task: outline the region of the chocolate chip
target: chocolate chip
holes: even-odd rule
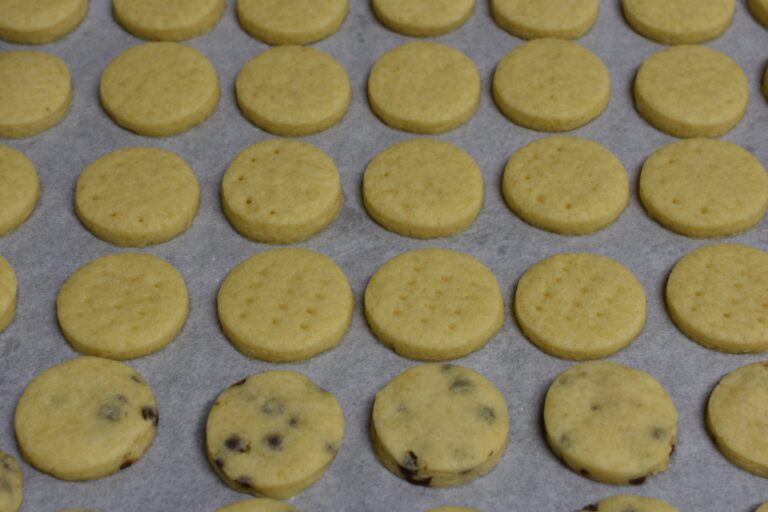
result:
[[[587,512],[587,511],[591,512],[598,511],[599,509],[599,505],[597,504],[592,504],[585,506],[582,510],[583,512]]]
[[[123,470],[133,465],[134,461],[135,460],[130,459],[126,459],[120,466],[119,470]]]
[[[496,419],[496,414],[493,408],[486,406],[481,406],[478,410],[478,414],[481,419],[486,422],[490,424],[494,423]]]
[[[334,455],[338,453],[338,448],[334,443],[328,442],[325,445],[325,450],[330,453]]]
[[[453,371],[456,367],[455,365],[448,363],[446,363],[441,365],[441,371],[445,373],[447,373]]]
[[[261,408],[261,411],[265,414],[269,416],[277,416],[283,414],[285,410],[285,404],[282,400],[275,398],[271,398],[264,403]]]
[[[634,485],[641,485],[646,482],[647,476],[642,476],[640,477],[634,478],[629,480],[629,484]]]
[[[676,447],[676,444],[672,443],[671,446],[669,455],[671,456],[674,452]]]
[[[12,468],[10,461],[10,456],[4,456],[1,460],[0,458],[0,462],[1,466],[7,470],[11,470]]]
[[[246,382],[247,378],[245,378],[231,385],[230,387],[234,387],[243,385]]]
[[[600,404],[592,403],[590,407],[591,411],[597,411],[602,409],[602,407]]]
[[[415,485],[426,486],[431,485],[432,477],[426,476],[418,476],[418,458],[413,451],[408,451],[398,467],[405,480]]]
[[[243,440],[240,436],[236,434],[232,434],[225,440],[224,444],[227,449],[234,452],[241,453],[246,453],[250,451],[250,445],[247,441]]]
[[[570,437],[566,434],[562,434],[558,439],[558,443],[561,447],[566,448],[567,448],[571,445],[571,441]]]
[[[132,374],[130,378],[135,382],[141,384],[145,383],[144,382],[141,377],[137,374]]]
[[[157,426],[159,422],[159,416],[157,411],[154,407],[150,406],[144,406],[141,410],[143,419],[150,421],[152,421],[155,426]]]
[[[460,394],[465,394],[473,391],[474,385],[471,380],[463,377],[458,377],[450,384],[449,389],[452,392]]]
[[[244,488],[249,489],[254,489],[254,487],[253,482],[251,478],[247,476],[241,476],[234,480],[238,485]]]
[[[289,420],[288,423],[291,428],[298,428],[301,422],[300,418],[296,416],[292,416]]]
[[[283,436],[277,433],[269,434],[263,438],[263,442],[271,449],[275,451],[281,451],[283,448]]]
[[[591,474],[590,473],[588,470],[584,469],[580,469],[579,473],[584,476],[587,477]]]
[[[214,460],[214,464],[220,469],[223,469],[224,465],[225,464],[223,459],[219,458],[215,458]]]

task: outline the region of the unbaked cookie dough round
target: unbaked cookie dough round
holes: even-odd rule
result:
[[[768,28],[768,0],[748,0],[747,4],[750,11],[756,20],[760,23],[765,27]]]
[[[200,193],[197,178],[186,162],[176,154],[160,148],[132,147],[114,151],[102,156],[86,167],[78,179],[75,194],[75,210],[82,223],[99,238],[117,245],[141,247],[167,241],[183,233],[191,224],[197,211]]]
[[[40,193],[39,180],[34,165],[23,153],[8,146],[0,144],[0,237],[20,226],[31,214],[38,200]]]
[[[223,210],[233,227],[245,237],[260,242],[285,244],[305,240],[324,229],[337,217],[343,202],[343,196],[338,169],[331,157],[315,146],[305,142],[283,139],[272,139],[260,142],[241,151],[232,162],[224,175],[221,185],[221,195]]]
[[[489,472],[499,462],[506,448],[509,424],[507,405],[503,396],[493,384],[478,372],[462,366],[432,363],[411,367],[394,378],[376,394],[372,412],[371,435],[376,454],[383,465],[394,474],[415,485],[438,487],[458,485],[471,481]]]
[[[735,8],[735,0],[710,0],[702,2],[701,0],[621,0],[625,18],[634,30],[645,37],[664,44],[686,44],[699,43],[717,38],[732,24]]]
[[[22,394],[15,411],[15,432],[23,458],[41,471],[63,480],[88,480],[104,477],[134,464],[149,447],[155,435],[159,417],[156,402],[151,388],[133,368],[121,362],[93,357],[78,357],[50,367],[35,377]]]
[[[15,314],[17,301],[17,279],[14,271],[10,264],[4,257],[0,256],[0,333],[9,326]]]
[[[633,495],[615,495],[604,499],[595,504],[589,505],[583,508],[582,512],[596,511],[603,512],[680,512],[679,510],[663,500],[656,498]]]
[[[723,53],[707,47],[694,45],[683,45],[659,51],[645,60],[638,70],[634,84],[634,98],[637,111],[645,120],[658,129],[673,136],[689,138],[694,137],[717,137],[727,132],[739,123],[746,111],[748,100],[748,80],[739,64]]]
[[[62,37],[76,28],[85,17],[88,11],[88,0],[0,0],[0,39],[19,44],[42,44],[51,42]]]
[[[73,273],[61,287],[56,301],[58,322],[63,333],[72,346],[81,353],[116,359],[129,359],[149,354],[163,348],[178,334],[185,322],[188,314],[188,292],[183,277],[174,267],[159,257],[143,253],[119,253],[99,257],[82,266]]]
[[[338,31],[348,13],[348,0],[237,0],[237,12],[240,25],[253,37],[272,45],[306,45],[330,36]]]
[[[245,117],[258,127],[273,134],[289,136],[306,135],[322,131],[334,125],[346,114],[351,98],[351,88],[346,71],[332,56],[316,48],[297,46],[281,46],[264,51],[245,64],[236,78],[236,93],[238,103]]]
[[[156,40],[178,41],[191,38],[210,31],[220,19],[226,7],[226,0],[113,0],[113,11],[116,21],[132,34],[143,39]]]
[[[572,235],[587,234],[603,228],[615,221],[624,210],[629,200],[629,181],[625,168],[615,155],[598,143],[582,138],[562,136],[550,136],[533,141],[514,153],[507,164],[503,178],[502,187],[505,200],[511,209],[524,220],[533,226],[558,233]]]
[[[117,124],[140,135],[153,136],[166,136],[182,132],[202,122],[212,114],[219,100],[219,83],[215,68],[209,60],[198,50],[173,42],[154,42],[140,44],[125,51],[111,61],[101,76],[100,85],[100,96],[103,107]]]
[[[639,196],[648,213],[666,227],[679,233],[694,237],[714,237],[730,235],[746,230],[760,221],[768,206],[768,175],[759,160],[748,151],[731,142],[708,139],[690,139],[676,142],[662,147],[646,160],[640,176]]]
[[[19,50],[0,52],[0,81],[3,85],[0,89],[0,137],[22,138],[32,136],[51,128],[62,120],[68,111],[72,98],[71,78],[67,65],[59,58],[47,52]]]
[[[533,266],[521,277],[516,288],[514,309],[517,320],[525,336],[548,354],[571,359],[594,359],[607,356],[627,346],[642,330],[646,316],[646,298],[642,285],[628,269],[613,259],[600,255],[585,253],[564,253],[547,258]]]
[[[491,0],[491,12],[497,24],[513,35],[526,39],[548,38],[575,39],[583,36],[591,29],[598,17],[600,6],[599,0]]]
[[[498,63],[493,79],[493,93],[494,99],[501,112],[513,122],[524,127],[540,131],[557,132],[573,130],[588,123],[600,115],[608,105],[611,91],[611,79],[608,70],[600,58],[590,50],[574,42],[560,39],[539,39],[522,44],[511,51]]]
[[[363,177],[363,197],[365,208],[374,220],[387,229],[405,236],[420,238],[429,238],[453,235],[462,231],[472,224],[482,208],[484,191],[482,173],[472,156],[459,147],[436,139],[420,138],[394,144],[380,153],[369,164]]]
[[[675,445],[677,426],[677,414],[674,404],[665,389],[648,373],[608,361],[595,361],[576,365],[558,375],[547,391],[544,408],[544,420],[548,443],[554,452],[576,473],[599,482],[621,485],[642,483],[649,477],[666,469]]]
[[[206,427],[206,445],[208,457],[215,471],[229,486],[238,491],[279,499],[289,498],[310,486],[320,479],[335,457],[341,445],[344,431],[344,416],[338,401],[331,393],[319,387],[304,375],[294,371],[269,371],[253,375],[232,385],[218,396],[209,414]]]
[[[417,249],[396,256],[380,267],[370,280],[365,291],[365,315],[371,329],[378,339],[397,353],[413,359],[430,360],[443,360],[461,357],[482,347],[501,327],[504,317],[504,305],[499,285],[492,271],[473,256],[449,249]]]
[[[216,512],[301,512],[296,508],[281,502],[266,498],[256,498],[252,499],[241,500],[224,506],[217,509]]]
[[[323,254],[304,248],[270,249],[255,255],[238,264],[224,280],[218,295],[218,314],[223,330],[235,347],[247,356],[275,362],[296,361],[306,359],[337,345],[350,325],[354,304],[354,296],[345,275],[335,262]]]
[[[379,20],[390,29],[405,35],[421,37],[436,36],[450,32],[462,25],[471,15],[476,0],[373,0],[372,5],[374,12]]]
[[[7,512],[16,512],[20,509],[23,498],[23,475],[19,466],[15,458],[10,455],[0,451],[0,510]]]
[[[385,123],[394,128],[415,133],[433,134],[450,130],[462,125],[473,116],[479,104],[481,83],[477,68],[470,58],[458,50],[442,44],[428,41],[417,41],[404,44],[388,51],[373,65],[368,82],[368,97],[372,110]]]

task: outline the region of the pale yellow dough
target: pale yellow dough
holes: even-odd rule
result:
[[[217,509],[216,512],[301,512],[297,509],[282,502],[266,498],[256,498],[252,499],[241,500],[224,506]]]
[[[312,43],[327,37],[337,32],[342,24],[348,12],[348,0],[237,0],[237,12],[240,25],[253,37],[272,45],[303,45]]]
[[[757,508],[755,512],[768,512],[768,502],[764,502],[761,506]]]
[[[202,122],[212,114],[219,100],[219,83],[215,68],[205,55],[195,49],[173,42],[153,42],[138,45],[126,50],[110,62],[100,78],[100,96],[103,107],[117,124],[140,135],[153,136],[166,136],[182,132]]]
[[[78,180],[75,193],[75,210],[82,223],[93,233],[100,238],[117,245],[141,247],[167,241],[183,233],[191,224],[197,211],[200,193],[197,178],[186,162],[176,154],[160,148],[134,147],[114,151],[99,158],[85,168]]]
[[[750,11],[756,20],[765,27],[768,28],[768,0],[748,0],[747,4]]]
[[[70,74],[67,65],[58,57],[45,52],[37,51],[18,50],[0,52],[0,98],[0,137],[20,138],[33,136],[54,126],[62,120],[68,111],[72,98],[72,90]]]
[[[86,16],[88,11],[88,0],[0,0],[0,38],[13,43],[24,44],[43,44],[51,42],[62,37],[76,28]]]
[[[410,132],[430,134],[444,132],[460,126],[473,116],[479,104],[481,83],[477,68],[470,58],[460,51],[445,45],[429,41],[417,41],[404,44],[384,53],[373,66],[368,81],[368,99],[374,113],[385,123],[394,128]]]
[[[115,18],[127,31],[140,38],[151,40],[159,40],[178,41],[191,38],[210,31],[220,19],[226,7],[226,0],[113,0],[113,11]]]
[[[700,43],[719,37],[731,24],[734,15],[736,0],[621,0],[625,18],[635,31],[648,38],[664,44],[685,44]]]
[[[351,88],[346,71],[332,56],[316,48],[297,46],[281,46],[264,51],[245,64],[236,78],[236,93],[239,106],[246,118],[258,127],[274,134],[288,136],[307,135],[325,130],[340,121],[347,111],[351,98]]]
[[[737,353],[762,352],[768,350],[768,267],[768,253],[760,249],[740,244],[716,244],[702,247],[693,251],[680,259],[670,274],[666,289],[666,302],[670,316],[684,334],[706,347],[726,352]]]
[[[634,82],[634,96],[636,109],[643,118],[659,130],[674,136],[687,138],[698,137],[717,137],[727,132],[739,123],[746,111],[748,100],[748,80],[739,64],[723,53],[707,47],[694,45],[683,45],[659,51],[646,59],[640,67]]]
[[[573,130],[588,123],[600,115],[608,105],[611,92],[611,79],[608,70],[600,58],[590,50],[574,42],[560,39],[538,39],[523,44],[513,49],[498,63],[493,79],[493,97],[501,112],[513,122],[527,128],[540,131],[557,132]]]
[[[15,458],[10,455],[0,451],[0,509],[4,512],[16,512],[20,509],[23,499],[23,475],[19,466]]]
[[[4,257],[0,256],[0,333],[9,326],[15,315],[17,300],[17,279],[14,271],[10,264]]]
[[[505,169],[502,185],[504,197],[509,207],[525,221],[536,227],[563,234],[574,235],[587,234],[603,228],[615,221],[625,208],[629,199],[629,181],[625,168],[615,155],[598,143],[583,138],[560,136],[550,136],[531,142],[512,155]]]
[[[604,512],[680,512],[679,510],[663,500],[656,498],[632,495],[617,495],[605,498],[593,505],[584,508],[581,512],[593,511]]]
[[[483,204],[483,180],[482,173],[474,159],[465,151],[449,143],[434,139],[420,138],[394,144],[380,153],[369,163],[363,178],[363,198],[366,209],[373,219],[387,229],[403,235],[419,238],[429,238],[453,235],[464,230],[475,220]]]
[[[378,19],[391,30],[407,35],[420,37],[435,36],[450,32],[462,25],[471,15],[476,0],[372,0],[372,7]]]
[[[34,165],[23,153],[8,146],[0,144],[0,237],[20,226],[31,215],[40,195],[40,189],[39,180]]]
[[[600,0],[491,0],[491,12],[496,22],[505,30],[513,35],[526,39],[548,38],[575,39],[583,36],[591,29],[598,17],[600,6]]]
[[[221,185],[221,197],[223,210],[233,227],[244,236],[259,242],[286,244],[308,239],[326,227],[337,217],[343,202],[343,196],[338,169],[331,157],[314,145],[305,142],[283,139],[271,139],[260,142],[241,151],[232,162],[224,175]]]

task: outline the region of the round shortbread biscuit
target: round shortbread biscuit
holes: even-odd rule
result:
[[[16,512],[20,509],[23,499],[23,475],[19,466],[15,458],[10,455],[0,451],[0,510],[7,512]]]
[[[447,364],[424,364],[407,369],[394,378],[377,393],[374,401],[371,424],[371,436],[376,454],[383,465],[394,474],[415,485],[438,487],[458,485],[471,481],[489,472],[500,460],[506,448],[509,424],[507,405],[503,396],[493,384],[478,372],[465,367]]]
[[[600,58],[590,50],[574,42],[558,39],[539,39],[522,44],[511,51],[498,63],[493,79],[493,97],[501,112],[513,122],[524,127],[540,131],[557,132],[573,130],[588,123],[600,115],[608,105],[611,92],[611,79],[608,70]]]
[[[591,29],[598,17],[600,6],[599,0],[491,0],[491,12],[497,24],[511,34],[524,39],[548,38],[575,39],[583,36]]]
[[[100,96],[103,107],[117,124],[140,135],[153,136],[166,136],[182,132],[202,122],[212,114],[219,100],[219,83],[215,68],[205,55],[195,49],[173,42],[153,42],[138,45],[126,50],[111,61],[101,76],[100,85]]]
[[[0,137],[16,138],[33,136],[52,127],[61,121],[68,111],[72,98],[72,90],[70,74],[67,65],[59,58],[49,53],[37,51],[18,50],[0,52],[0,81],[3,85],[0,89]]]
[[[363,179],[363,197],[365,208],[374,220],[387,229],[403,235],[419,238],[429,238],[453,235],[464,230],[475,220],[483,205],[483,180],[482,173],[474,159],[465,151],[449,143],[434,139],[419,138],[394,144],[380,153],[368,164]]]
[[[598,143],[583,138],[560,136],[550,136],[531,142],[513,154],[507,163],[503,178],[502,187],[505,200],[511,209],[524,220],[533,226],[558,233],[571,235],[586,234],[603,228],[615,221],[625,208],[629,200],[629,180],[625,168],[615,155]]]
[[[348,0],[237,0],[237,12],[240,25],[253,37],[272,45],[306,45],[320,40],[337,32],[342,24],[348,12]]]
[[[544,420],[548,443],[554,452],[575,472],[587,478],[606,483],[621,485],[642,483],[649,477],[666,469],[674,449],[677,429],[677,414],[674,404],[665,389],[648,373],[608,361],[596,361],[576,365],[558,375],[547,391],[544,408]]]
[[[481,512],[477,509],[465,507],[446,505],[447,506],[442,506],[430,509],[426,512]]]
[[[454,129],[469,120],[475,113],[479,104],[481,83],[477,68],[470,58],[458,50],[439,43],[427,41],[417,41],[404,44],[384,53],[373,66],[368,81],[368,99],[373,112],[385,123],[394,128],[415,133],[433,134]]]
[[[742,244],[716,244],[702,247],[693,251],[680,259],[671,272],[666,287],[666,304],[672,320],[688,337],[709,348],[732,353],[763,352],[768,349],[768,252]]]
[[[141,247],[167,241],[181,234],[190,226],[198,209],[200,192],[197,178],[186,162],[176,154],[163,149],[144,147],[134,147],[117,150],[102,156],[86,167],[78,179],[75,194],[75,210],[82,223],[97,237],[117,245]]]
[[[0,237],[20,226],[31,215],[40,195],[40,188],[38,176],[33,164],[26,155],[8,146],[0,144]]]
[[[421,37],[436,36],[450,32],[464,24],[471,15],[476,0],[373,0],[372,5],[374,12],[379,20],[390,29],[405,35]]]
[[[680,512],[679,510],[663,500],[656,498],[633,495],[615,495],[603,499],[597,503],[583,507],[582,512],[598,511],[601,512]]]
[[[750,11],[756,20],[765,27],[768,28],[768,0],[748,0],[747,4]]]
[[[350,325],[354,304],[354,297],[344,272],[327,256],[309,249],[287,248],[268,250],[250,257],[233,268],[222,284],[218,296],[218,314],[223,330],[235,347],[247,356],[276,362],[295,361],[306,359],[337,345]]]
[[[344,431],[344,418],[342,409],[335,397],[302,374],[294,371],[269,371],[253,375],[233,385],[218,396],[209,414],[206,427],[206,447],[209,460],[219,476],[234,490],[280,499],[288,498],[302,491],[320,479],[334,459],[341,445]]]
[[[191,38],[210,31],[220,19],[226,7],[226,0],[113,0],[113,11],[116,21],[132,34],[143,39],[177,41]]]
[[[274,243],[292,243],[308,239],[329,225],[337,216],[342,206],[343,196],[338,169],[331,157],[315,146],[305,142],[283,139],[273,139],[260,142],[241,151],[232,162],[223,177],[221,184],[221,197],[223,210],[233,227],[245,237],[259,242]]]
[[[704,2],[700,0],[622,0],[622,7],[626,20],[635,31],[648,38],[664,44],[686,44],[699,43],[717,38],[732,24],[735,8],[736,0],[711,0]]]
[[[734,234],[746,230],[759,222],[768,207],[768,175],[759,160],[748,151],[731,142],[708,139],[690,139],[676,142],[662,147],[646,160],[640,177],[639,196],[648,213],[666,227],[681,234],[696,237],[714,237]]]
[[[224,506],[217,509],[216,512],[301,512],[296,508],[281,502],[266,498],[256,498],[252,499],[241,500]]]
[[[555,356],[573,359],[594,359],[606,356],[623,348],[636,338],[644,326],[646,315],[646,297],[642,285],[628,269],[611,258],[590,253],[564,253],[547,258],[530,268],[519,280],[515,294],[514,312],[523,333],[542,350]]]
[[[13,43],[24,44],[45,44],[60,38],[72,31],[80,24],[87,14],[88,10],[88,0],[0,0],[0,38]]]
[[[15,411],[15,432],[23,458],[41,471],[64,480],[88,480],[103,477],[128,467],[137,461],[149,447],[155,435],[159,416],[152,389],[132,367],[120,362],[93,357],[78,357],[50,367],[35,377],[22,394]]]
[[[347,72],[332,56],[316,48],[297,46],[280,46],[262,52],[245,64],[236,78],[236,93],[238,103],[245,117],[258,127],[274,134],[288,136],[307,135],[325,130],[340,121],[347,111],[351,98],[351,88]]]
[[[4,257],[0,256],[0,332],[7,328],[13,320],[15,314],[17,301],[17,279],[14,271],[10,264]]]
[[[748,100],[748,80],[739,64],[723,53],[707,47],[694,45],[683,45],[659,51],[647,58],[639,68],[634,83],[634,96],[636,109],[641,116],[657,129],[677,137],[717,137],[727,132],[739,123],[746,111]]]
[[[396,256],[380,267],[369,281],[365,291],[365,315],[371,329],[378,339],[397,353],[409,358],[425,360],[442,360],[461,357],[482,347],[500,328],[504,319],[504,304],[498,282],[491,270],[473,256],[449,249],[417,249]]]

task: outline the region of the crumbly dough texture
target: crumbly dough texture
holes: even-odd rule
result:
[[[124,363],[93,357],[79,357],[56,365],[38,374],[27,387],[19,400],[15,414],[15,431],[21,452],[25,460],[41,471],[64,480],[88,480],[103,477],[128,467],[137,461],[148,448],[154,438],[159,416],[156,402],[150,387],[134,369]]]
[[[380,341],[399,354],[409,358],[425,360],[444,360],[460,357],[481,348],[501,327],[504,317],[504,305],[498,282],[491,270],[473,256],[449,249],[417,249],[396,256],[380,267],[370,280],[365,291],[365,316],[373,332]]]
[[[0,39],[19,44],[45,44],[60,38],[72,31],[80,24],[87,14],[88,10],[88,0],[0,0]]]
[[[255,255],[238,264],[224,280],[218,295],[218,314],[223,330],[235,347],[247,356],[278,362],[303,360],[337,345],[349,326],[354,306],[354,296],[344,273],[329,257],[311,250],[301,248],[270,249]]]
[[[624,16],[632,28],[641,35],[663,44],[688,44],[699,43],[718,38],[732,24],[735,8],[736,0],[710,0],[702,2],[701,0],[622,0]]]
[[[269,139],[250,146],[239,153],[231,163],[222,180],[221,195],[223,210],[233,227],[245,237],[260,242],[286,244],[308,239],[328,226],[339,214],[343,201],[343,196],[338,169],[331,157],[314,145],[300,141],[284,139]]]
[[[513,122],[527,128],[540,131],[555,132],[569,131],[585,125],[600,115],[608,105],[611,92],[611,80],[609,72],[602,60],[590,50],[574,42],[560,39],[538,39],[522,44],[511,51],[498,63],[493,79],[493,97],[501,112]]]
[[[4,257],[0,256],[0,332],[6,329],[12,321],[15,315],[17,299],[17,279],[14,271],[10,264]]]
[[[23,475],[19,466],[15,458],[10,455],[0,451],[0,510],[7,512],[16,512],[20,509],[23,498]]]
[[[226,8],[226,0],[113,0],[113,11],[116,21],[132,34],[143,39],[152,40],[178,41],[191,38],[210,31],[218,22]]]
[[[3,85],[0,89],[0,137],[20,138],[33,136],[54,126],[62,120],[68,111],[72,98],[71,78],[67,65],[58,57],[45,52],[24,50],[0,51],[0,81]]]
[[[463,124],[473,116],[479,104],[481,83],[477,68],[470,58],[458,50],[439,43],[428,41],[416,41],[403,44],[384,53],[373,66],[368,82],[368,97],[372,110],[385,123],[393,128],[415,133],[432,134],[448,131]]]
[[[646,298],[642,285],[628,269],[613,259],[600,255],[585,253],[564,253],[547,258],[530,268],[521,278],[516,288],[514,309],[517,320],[524,334],[541,349],[552,355],[572,359],[594,359],[607,356],[627,346],[642,330],[646,316]]]
[[[750,11],[756,20],[765,27],[768,28],[768,0],[748,0],[747,4]]]
[[[252,499],[241,500],[224,506],[217,509],[216,512],[301,512],[296,508],[281,502],[266,498],[256,498]]]
[[[597,503],[583,508],[582,512],[596,511],[603,512],[679,512],[679,510],[663,500],[656,498],[633,495],[616,495],[605,498]]]
[[[0,144],[0,237],[17,228],[31,215],[40,195],[40,188],[38,176],[33,163],[23,153],[8,146]]]
[[[272,45],[306,45],[323,39],[337,32],[341,26],[348,12],[348,0],[237,0],[237,12],[240,25],[253,37]]]
[[[173,42],[152,42],[138,45],[126,50],[111,61],[101,76],[100,86],[101,103],[112,119],[120,126],[141,135],[161,137],[182,132],[202,122],[212,114],[216,107],[220,95],[218,78],[215,68],[208,58],[196,49]]]
[[[625,208],[629,200],[629,182],[627,173],[623,165],[614,154],[600,144],[583,138],[560,136],[550,136],[531,142],[513,154],[506,166],[502,184],[504,198],[511,209],[524,220],[533,226],[558,233],[572,235],[587,234],[603,228],[615,221]]]
[[[421,37],[435,36],[448,33],[459,27],[471,16],[476,0],[373,0],[372,5],[374,12],[379,20],[390,29],[405,35]]]
[[[453,235],[466,229],[475,219],[481,210],[483,202],[483,175],[473,157],[462,149],[449,143],[435,139],[419,138],[394,144],[380,153],[369,164],[363,177],[363,196],[365,208],[374,220],[387,229],[403,235],[419,238],[429,238]]]
[[[690,139],[676,142],[660,148],[645,162],[640,178],[639,195],[644,206],[651,216],[673,231],[693,237],[714,237],[730,235],[743,231],[757,224],[762,218],[768,206],[768,175],[759,160],[748,151],[737,145],[726,141],[707,139]]]
[[[596,361],[576,365],[561,373],[550,386],[545,399],[544,420],[548,443],[554,452],[576,473],[599,482],[621,485],[643,483],[648,477],[666,469],[675,445],[677,426],[677,415],[675,407],[665,389],[648,373],[608,361]]]
[[[280,46],[262,52],[245,64],[236,78],[236,92],[238,104],[245,117],[258,127],[273,134],[289,136],[307,135],[323,131],[340,121],[347,111],[351,98],[351,88],[347,72],[332,56],[316,48],[299,46]]]
[[[682,45],[657,52],[647,58],[639,68],[634,84],[634,96],[636,109],[643,118],[656,128],[670,135],[687,138],[698,137],[717,137],[727,132],[739,123],[746,111],[748,100],[748,79],[739,64],[723,53],[707,47],[695,45]]]
[[[600,0],[491,0],[491,12],[497,24],[511,34],[524,39],[550,38],[571,39],[580,38],[590,30],[596,21],[599,13]]]
[[[679,260],[670,274],[666,288],[666,303],[671,318],[686,335],[706,347],[726,352],[737,353],[768,351],[768,253],[760,249],[740,244],[713,244],[696,249]]]
[[[482,476],[495,467],[504,453],[507,442],[509,419],[505,399],[496,387],[478,372],[462,366],[432,363],[411,367],[394,378],[377,393],[373,407],[371,433],[375,452],[382,463],[389,471],[415,485],[441,487],[463,484]]]
[[[344,429],[344,418],[342,410],[336,398],[300,373],[292,371],[270,371],[253,375],[233,385],[219,395],[208,417],[206,429],[206,444],[208,457],[215,471],[229,486],[238,491],[261,495],[271,498],[284,499],[295,495],[319,480],[334,459],[341,445]]]
[[[75,194],[75,210],[82,223],[93,233],[100,238],[117,245],[141,247],[167,241],[184,232],[191,224],[198,209],[200,194],[197,178],[186,162],[176,154],[160,148],[132,147],[114,151],[102,156],[86,167],[78,179]]]
[[[160,350],[176,336],[186,321],[189,301],[187,287],[181,274],[171,265],[159,257],[144,253],[116,253],[97,258],[79,268],[69,277],[60,290],[56,301],[58,322],[63,333],[72,346],[83,354],[120,359],[135,358]]]

